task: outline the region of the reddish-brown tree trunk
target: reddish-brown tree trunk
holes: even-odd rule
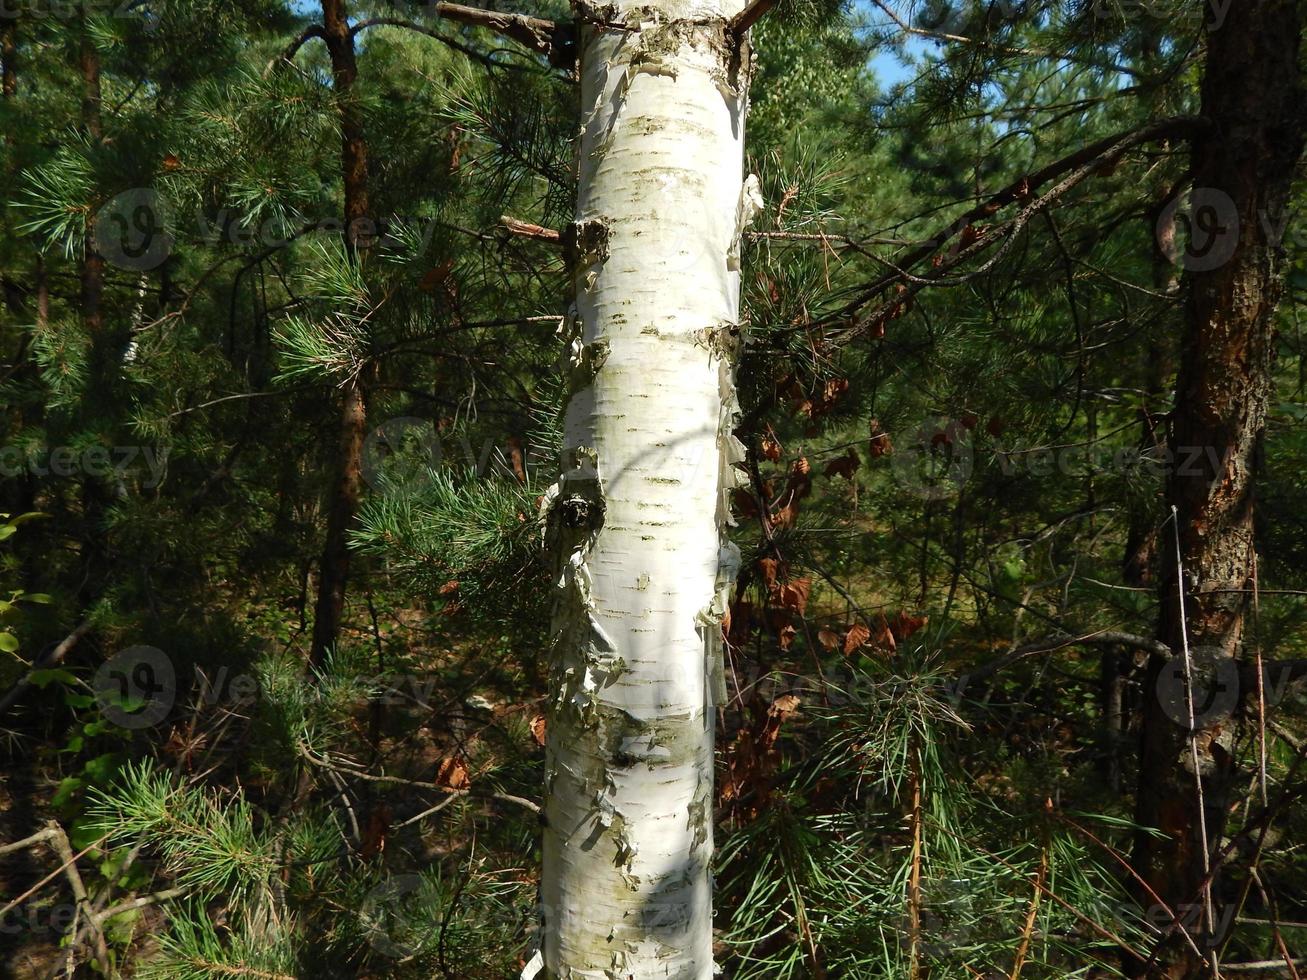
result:
[[[1136,817],[1140,824],[1158,829],[1162,836],[1140,833],[1135,846],[1135,867],[1158,897],[1183,918],[1198,955],[1180,930],[1163,939],[1154,964],[1130,964],[1131,975],[1185,980],[1209,975],[1203,960],[1220,937],[1204,914],[1203,879],[1223,831],[1234,774],[1232,751],[1236,720],[1230,709],[1230,683],[1241,643],[1254,557],[1253,524],[1254,472],[1272,385],[1274,311],[1281,294],[1283,266],[1279,237],[1302,144],[1298,76],[1299,20],[1296,0],[1261,0],[1232,5],[1225,23],[1208,33],[1201,111],[1213,123],[1211,133],[1197,137],[1192,150],[1193,193],[1184,334],[1168,446],[1172,456],[1165,490],[1176,521],[1163,527],[1158,550],[1161,557],[1159,637],[1181,660],[1152,659],[1147,672]],[[1186,651],[1200,669],[1193,679],[1194,727],[1190,739],[1189,702],[1182,669]],[[1211,893],[1219,922],[1219,877]]]
[[[17,71],[18,49],[17,21],[15,16],[9,15],[0,20],[0,91],[4,98],[13,98],[17,92]],[[7,143],[12,144],[14,137],[12,133],[7,133],[5,138]]]
[[[366,396],[363,379],[355,375],[344,387],[340,425],[338,469],[329,507],[326,540],[322,554],[310,660],[311,666],[320,667],[337,643],[343,615],[350,564],[348,534],[354,522],[362,492],[362,455],[366,432]],[[358,74],[355,48],[343,0],[322,0],[323,26],[333,74],[334,90],[342,137],[341,160],[344,195],[345,244],[355,261],[370,245],[376,231],[369,213],[368,190],[368,151],[361,114],[353,91]]]
[[[18,30],[16,14],[9,14],[0,20],[0,96],[8,103],[17,95]],[[0,286],[6,306],[16,314],[21,307],[21,288],[19,284],[5,276],[0,276]],[[11,128],[6,130],[3,137],[5,146],[12,148],[16,145],[16,132]],[[17,163],[12,158],[8,163],[7,179],[12,180]]]

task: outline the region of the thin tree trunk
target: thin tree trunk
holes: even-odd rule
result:
[[[1254,555],[1253,526],[1254,471],[1272,386],[1273,314],[1282,291],[1283,256],[1278,240],[1302,143],[1298,57],[1300,25],[1295,0],[1263,0],[1231,6],[1227,22],[1208,34],[1202,108],[1214,131],[1193,146],[1195,242],[1209,236],[1207,254],[1190,253],[1184,339],[1169,444],[1174,459],[1166,487],[1176,524],[1165,527],[1159,550],[1162,555],[1160,637],[1178,656],[1220,664],[1238,658]],[[1159,897],[1192,923],[1191,937],[1205,955],[1216,938],[1205,914],[1201,884],[1223,831],[1234,774],[1232,751],[1235,721],[1228,711],[1204,711],[1217,688],[1201,674],[1194,679],[1195,731],[1190,739],[1188,696],[1168,679],[1163,659],[1154,657],[1148,669],[1136,817],[1141,825],[1160,829],[1161,837],[1141,832],[1135,846],[1135,867]],[[1163,944],[1159,961],[1146,975],[1170,978],[1206,977],[1207,970],[1182,933],[1174,932]],[[1230,672],[1217,670],[1217,682],[1226,681]],[[1139,964],[1131,964],[1135,976],[1145,975]]]
[[[757,202],[756,184],[742,182],[746,65],[726,21],[744,5],[738,0],[621,1],[604,7],[605,24],[583,19],[580,38],[582,121],[577,219],[565,237],[576,292],[562,476],[545,498],[559,572],[547,745],[542,901],[544,977],[557,978],[665,977],[706,980],[713,975],[710,865],[712,852],[714,703],[721,696],[721,619],[739,556],[724,535],[734,463],[744,455],[732,433],[736,412],[732,365],[738,332],[740,235]]]
[[[1130,681],[1140,663],[1136,661],[1137,650],[1108,648],[1100,657],[1100,688],[1105,728],[1103,773],[1114,792],[1121,789],[1121,757],[1128,723],[1138,703],[1131,695]],[[1173,324],[1168,313],[1159,324],[1151,324],[1144,368],[1144,398],[1140,410],[1139,457],[1158,458],[1167,445],[1163,422],[1169,410],[1168,379],[1174,367],[1173,345],[1167,342]],[[1122,565],[1123,584],[1142,590],[1156,586],[1159,530],[1163,521],[1159,498],[1151,490],[1145,500],[1133,502],[1128,515],[1128,526]],[[1155,206],[1145,215],[1152,242],[1152,285],[1161,295],[1172,296],[1178,285],[1175,257],[1175,220],[1165,220],[1175,188],[1166,185],[1158,189]]]
[[[90,336],[88,393],[84,405],[85,423],[93,428],[108,427],[115,416],[113,392],[119,368],[116,345],[104,330],[103,300],[105,261],[97,249],[95,229],[96,216],[93,212],[86,215],[79,275],[79,310],[82,323]],[[108,490],[94,477],[85,474],[80,481],[84,526],[82,549],[85,570],[78,596],[84,609],[88,608],[103,590],[112,570],[105,516],[112,503]],[[101,59],[90,30],[90,4],[82,4],[80,16],[77,61],[81,82],[81,122],[88,136],[98,145],[104,138],[102,111]]]
[[[91,138],[97,142],[103,139],[101,76],[101,65],[99,53],[90,34],[85,5],[82,14],[80,45],[78,59],[82,83],[82,122]],[[104,275],[104,260],[97,250],[95,239],[94,215],[88,215],[84,240],[84,253],[81,269],[81,310],[84,324],[92,334],[98,333],[104,324],[101,306]],[[103,357],[111,356],[109,351],[101,351]]]
[[[319,585],[309,662],[312,667],[321,667],[338,642],[350,565],[348,534],[355,520],[362,493],[362,456],[367,424],[366,397],[363,378],[354,375],[344,386],[339,427],[338,469],[329,508],[326,539],[320,563]],[[342,139],[341,162],[344,192],[345,243],[354,261],[369,247],[376,232],[369,214],[368,185],[368,151],[361,114],[353,90],[358,74],[355,48],[343,0],[322,0],[323,24],[331,64]]]
[[[18,26],[17,15],[7,14],[0,22],[0,94],[7,99],[13,98],[17,93],[18,69]],[[12,145],[15,140],[14,134],[10,132],[5,135],[6,143]]]
[[[7,103],[12,103],[17,93],[18,71],[18,28],[17,15],[10,13],[0,20],[0,97]],[[20,314],[22,301],[20,284],[0,274],[0,286],[6,306],[12,313]],[[17,142],[16,130],[11,127],[3,134],[5,147],[13,148]],[[6,178],[12,182],[17,166],[17,161],[11,157],[8,163]]]
[[[327,525],[326,540],[321,559],[310,659],[312,667],[321,667],[337,643],[344,608],[350,561],[348,535],[360,503],[362,487],[362,454],[366,433],[366,407],[361,383],[354,382],[345,388],[342,407],[338,459],[339,470],[333,489]]]

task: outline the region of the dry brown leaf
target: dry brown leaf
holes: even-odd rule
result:
[[[781,607],[795,611],[800,617],[805,611],[811,589],[811,579],[806,577],[793,580],[781,585],[776,589],[775,598]]]
[[[901,610],[889,623],[889,627],[897,641],[903,641],[928,624],[928,616],[916,617],[910,616]]]
[[[387,837],[392,821],[392,811],[385,803],[381,803],[370,811],[361,839],[361,856],[365,861],[384,853]]]
[[[547,724],[546,715],[540,714],[531,719],[529,726],[530,732],[535,742],[541,746],[545,746]]]
[[[843,641],[843,653],[847,656],[863,646],[871,636],[871,630],[865,625],[861,623],[854,623],[845,634]]]
[[[860,458],[854,449],[850,448],[845,455],[836,458],[827,463],[824,470],[826,476],[831,477],[838,475],[848,480],[852,480],[860,462]]]
[[[444,758],[440,762],[434,782],[439,786],[455,790],[461,790],[469,788],[471,784],[470,776],[464,759],[458,755],[452,755]]]

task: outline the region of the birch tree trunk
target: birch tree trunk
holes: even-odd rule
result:
[[[742,180],[748,63],[727,26],[742,0],[623,0],[603,6],[578,3],[582,104],[577,219],[565,236],[576,296],[568,326],[569,388],[562,473],[543,505],[559,569],[547,746],[541,953],[523,975],[562,980],[705,979],[713,976],[710,865],[712,850],[714,700],[721,695],[721,619],[739,556],[725,536],[729,493],[742,448],[732,434],[736,411],[732,367],[739,329],[739,239],[758,202],[756,180]]]

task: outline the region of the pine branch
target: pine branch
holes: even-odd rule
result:
[[[436,39],[447,46],[490,68],[518,68],[522,66],[506,64],[495,60],[486,54],[440,32],[417,23],[400,18],[384,17],[376,17],[358,23],[350,29],[351,37],[372,27],[387,26],[405,29]]]
[[[308,27],[292,40],[269,68],[269,70],[279,62],[291,62],[300,48],[310,40],[315,38],[325,40],[326,36],[325,29],[321,25],[315,24]]]
[[[441,19],[484,28],[516,42],[548,58],[550,63],[558,67],[569,67],[574,56],[574,36],[571,26],[527,15],[503,13],[454,3],[440,2],[434,5],[434,14]],[[349,29],[352,36],[375,26],[392,26],[411,30],[433,38],[480,61],[486,61],[485,56],[471,48],[428,27],[401,18],[377,17],[358,22]],[[307,28],[290,43],[270,66],[269,71],[278,63],[291,61],[302,46],[313,38],[326,40],[326,32],[321,25],[314,24]]]
[[[882,0],[871,0],[879,9],[886,14],[901,32],[908,35],[944,42],[974,45],[998,54],[1032,58],[1042,58],[1075,63],[1113,71],[1136,78],[1138,73],[1130,68],[1115,62],[1080,59],[1068,52],[1004,46],[985,39],[926,29],[915,26],[901,18]]]
[[[1209,128],[1210,123],[1201,117],[1177,116],[1109,136],[1013,181],[979,205],[974,206],[918,248],[892,260],[881,260],[891,271],[861,288],[859,296],[835,313],[832,318],[850,318],[892,284],[908,282],[905,292],[834,341],[840,344],[886,321],[893,313],[895,308],[926,285],[941,284],[945,272],[1005,237],[1008,245],[1033,214],[1052,203],[1093,173],[1105,169],[1134,147],[1168,138],[1189,138]],[[939,252],[950,242],[961,235],[960,248],[939,265],[934,276],[916,277],[909,271]],[[1001,226],[980,232],[975,223],[990,218],[1011,203],[1032,201],[1015,218]],[[1060,177],[1061,181],[1041,197],[1035,198],[1036,189]]]

